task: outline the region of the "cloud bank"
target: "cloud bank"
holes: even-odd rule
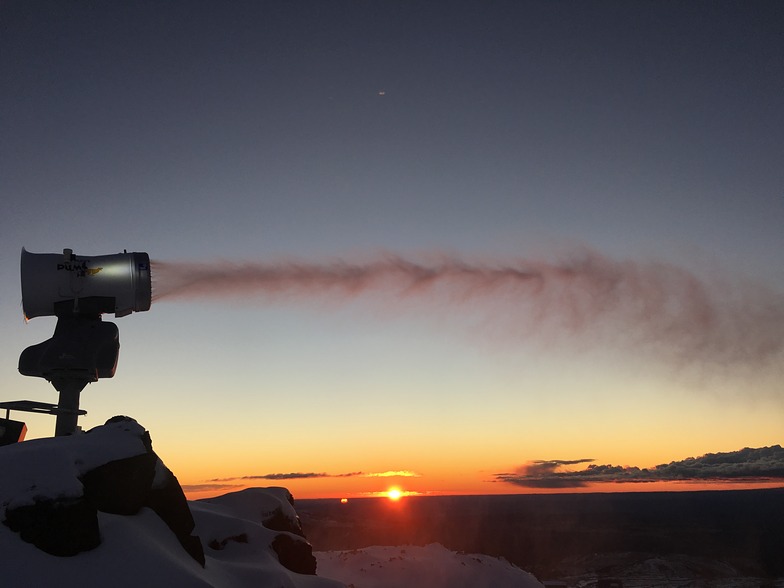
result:
[[[367,261],[302,262],[285,260],[276,262],[153,262],[154,301],[194,299],[223,300],[229,298],[258,303],[281,302],[291,303],[340,302],[360,298],[397,312],[425,307],[430,314],[439,312],[484,325],[511,332],[521,340],[568,341],[579,339],[630,348],[634,347],[681,362],[707,362],[715,366],[774,364],[784,355],[784,295],[757,285],[724,279],[708,281],[677,265],[655,261],[615,260],[589,250],[581,250],[555,263],[528,258],[509,262],[497,261],[471,262],[455,256],[433,255],[420,262],[389,253]]]
[[[707,454],[698,458],[691,457],[681,461],[675,461],[650,468],[589,464],[585,470],[571,471],[562,471],[563,466],[596,461],[592,459],[536,461],[523,466],[513,473],[499,473],[495,475],[496,481],[532,488],[576,488],[599,482],[628,483],[640,483],[662,481],[700,482],[755,481],[784,481],[784,449],[779,445],[761,448],[746,448],[733,452]]]
[[[224,491],[242,488],[242,485],[236,484],[206,483],[202,484],[182,484],[181,486],[184,492],[189,493]]]
[[[421,477],[421,475],[415,472],[407,470],[393,470],[383,472],[362,474],[363,477]]]
[[[311,472],[272,473],[257,475],[249,475],[225,478],[212,479],[207,481],[213,483],[218,483],[249,480],[282,480],[303,479],[326,478],[336,478],[359,477],[365,478],[380,477],[420,477],[420,474],[406,470],[395,470],[397,471],[374,472],[368,473],[359,471],[346,473],[332,474],[323,472],[319,473]]]

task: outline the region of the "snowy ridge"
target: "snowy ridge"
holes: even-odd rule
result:
[[[209,512],[209,507],[200,504],[194,511],[200,532],[222,536],[224,532],[235,533],[239,531],[248,534],[248,543],[229,542],[223,550],[205,549],[206,563],[204,569],[188,555],[162,520],[150,509],[142,509],[135,517],[99,513],[103,543],[96,548],[73,557],[52,556],[23,541],[5,525],[0,525],[0,552],[2,556],[2,588],[27,588],[33,586],[67,588],[86,588],[111,586],[115,588],[239,588],[340,588],[344,584],[323,578],[298,574],[283,567],[268,544],[277,533],[241,519],[227,520],[224,514]]]
[[[408,546],[400,547],[378,546],[346,551],[316,552],[319,574],[341,580],[353,588],[398,588],[408,586],[418,586],[436,588],[538,588],[543,586],[533,575],[518,568],[504,560],[485,555],[455,553],[438,544],[431,544],[426,546]]]

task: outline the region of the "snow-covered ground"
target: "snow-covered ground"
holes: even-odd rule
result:
[[[531,588],[543,586],[535,577],[503,560],[484,555],[455,553],[438,544],[431,544],[426,546],[403,546],[397,547],[377,546],[347,551],[316,552],[319,574],[328,577],[337,579],[355,588],[446,587],[453,588]]]
[[[1,581],[3,588],[30,588],[34,587],[83,588],[111,586],[115,588],[299,588],[339,588],[345,585],[361,588],[390,588],[413,587],[444,588],[531,588],[543,586],[534,577],[504,561],[483,555],[458,554],[437,544],[420,547],[372,547],[352,551],[315,553],[318,563],[317,576],[297,574],[281,566],[268,544],[275,533],[247,519],[235,517],[227,513],[234,505],[212,505],[200,502],[190,504],[197,522],[197,533],[203,537],[228,537],[246,534],[248,542],[228,541],[224,549],[218,551],[205,547],[206,564],[203,569],[182,548],[167,526],[148,508],[133,516],[99,514],[102,542],[96,549],[71,557],[52,556],[23,541],[5,526],[0,526]]]
[[[245,588],[253,587],[298,588],[340,588],[340,582],[292,572],[282,565],[271,545],[280,532],[265,528],[257,515],[256,522],[244,517],[252,514],[248,493],[220,502],[195,504],[191,507],[204,548],[205,562],[204,568],[183,547],[173,532],[155,511],[145,507],[130,516],[97,511],[100,544],[72,556],[51,555],[29,542],[36,529],[15,532],[5,524],[0,524],[0,587],[7,588],[57,587],[170,588],[186,587]],[[96,427],[86,434],[31,441],[0,447],[0,521],[6,522],[9,511],[40,503],[67,504],[84,496],[83,476],[97,467],[145,454],[144,429],[131,420]],[[285,516],[294,516],[285,489],[268,489],[250,496],[259,512],[279,507]],[[247,538],[245,543],[228,540],[221,550],[208,547],[210,539],[223,540],[243,534]],[[52,528],[51,520],[42,517],[36,522],[40,526]]]
[[[289,588],[339,588],[346,585],[362,588],[424,587],[433,588],[530,588],[542,586],[534,577],[504,561],[482,555],[458,554],[436,544],[423,547],[374,547],[348,552],[317,552],[318,576],[297,574],[283,568],[268,545],[273,532],[246,519],[236,518],[226,513],[226,508],[205,503],[190,503],[197,522],[197,532],[204,537],[248,535],[248,543],[229,541],[221,551],[205,548],[206,564],[203,569],[182,548],[172,533],[153,511],[145,508],[135,517],[98,513],[103,543],[95,549],[72,557],[52,556],[23,541],[5,526],[0,526],[1,581],[3,588],[30,588],[34,587],[83,588],[111,586],[115,588]]]
[[[166,522],[151,508],[143,507],[133,514],[113,514],[97,510],[97,525],[100,536],[97,546],[88,546],[74,556],[55,556],[33,545],[30,533],[35,525],[16,531],[0,523],[0,588],[56,587],[61,588],[113,587],[124,588],[340,588],[347,585],[360,588],[411,587],[425,586],[429,588],[533,587],[541,585],[533,577],[506,562],[486,556],[458,554],[436,544],[423,547],[375,547],[349,552],[318,552],[318,575],[299,574],[283,566],[272,544],[283,534],[298,540],[296,533],[268,528],[270,514],[299,524],[285,488],[254,488],[212,499],[188,503],[204,552],[204,567],[185,549]],[[143,455],[148,451],[144,429],[134,421],[128,420],[100,426],[85,434],[49,439],[41,439],[0,447],[0,521],[7,522],[7,514],[14,509],[33,508],[37,503],[69,505],[85,499],[84,476],[96,468]],[[53,529],[49,511],[33,521],[39,528]],[[166,468],[158,461],[155,478]]]
[[[251,588],[267,587],[283,588],[339,588],[343,584],[313,576],[307,576],[290,572],[278,563],[275,555],[266,544],[250,542],[244,545],[231,545],[218,553],[208,549],[204,569],[186,553],[168,527],[150,509],[142,509],[138,515],[130,516],[99,514],[102,542],[97,548],[71,557],[61,557],[50,555],[23,541],[5,526],[0,527],[0,547],[1,559],[0,584],[5,588],[55,587],[62,588],[94,588],[110,586],[114,588]]]

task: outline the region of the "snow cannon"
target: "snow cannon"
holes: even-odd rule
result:
[[[136,252],[96,256],[75,255],[71,249],[65,249],[62,254],[39,254],[28,252],[23,247],[21,258],[21,279],[23,311],[27,319],[41,316],[96,315],[111,313],[118,317],[149,310],[151,303],[151,285],[150,262],[148,254]]]
[[[100,315],[111,312],[118,317],[149,310],[151,303],[151,281],[149,254],[139,252],[94,256],[75,255],[71,249],[65,249],[62,254],[32,254],[23,248],[21,258],[21,282],[23,311],[26,319],[43,316],[58,317],[53,338],[24,349],[18,362],[21,375],[45,378],[59,393],[59,402],[55,404],[27,401],[0,402],[0,409],[6,408],[6,419],[0,418],[0,429],[12,425],[7,411],[14,410],[52,414],[56,416],[55,436],[70,435],[78,431],[78,417],[87,413],[79,408],[80,394],[87,384],[114,376],[119,354],[119,331],[115,323],[103,321]],[[12,442],[21,438],[14,430],[10,436]]]

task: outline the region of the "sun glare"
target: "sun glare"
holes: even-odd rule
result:
[[[403,492],[397,487],[391,487],[387,492],[387,496],[390,500],[394,501],[398,501],[403,496]]]

